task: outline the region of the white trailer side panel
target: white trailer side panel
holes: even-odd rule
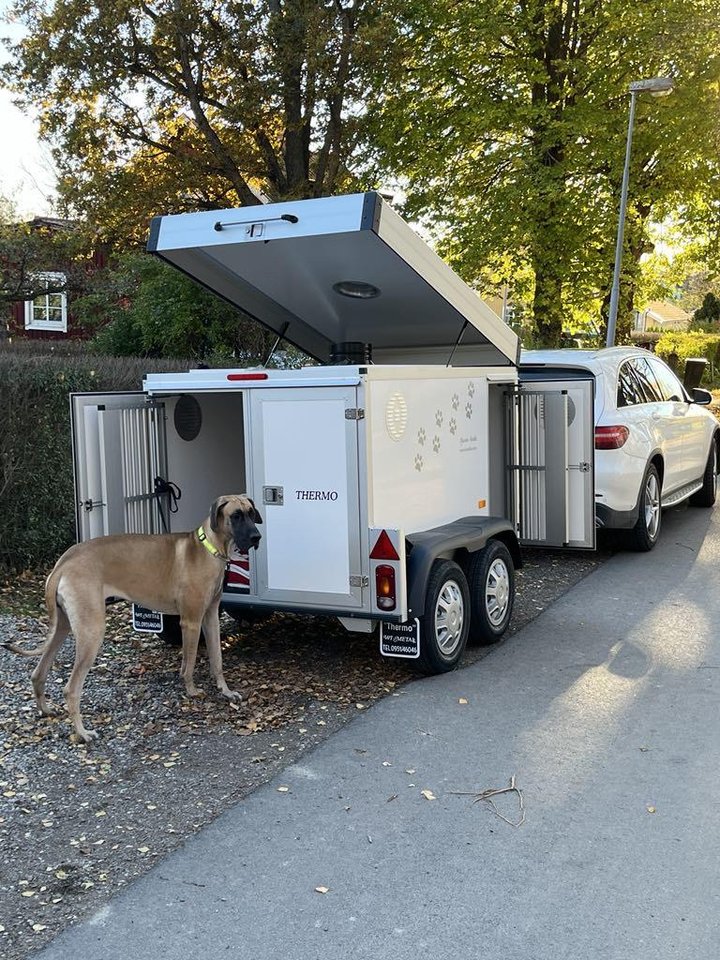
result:
[[[369,521],[375,527],[400,527],[407,534],[432,528],[466,516],[488,515],[489,485],[488,455],[503,456],[502,437],[490,443],[488,419],[488,379],[465,369],[461,375],[426,376],[414,378],[376,379],[370,374],[366,388],[366,403],[368,419]]]

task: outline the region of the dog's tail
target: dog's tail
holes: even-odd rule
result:
[[[59,563],[55,567],[51,572],[46,581],[45,588],[45,601],[49,616],[49,622],[48,637],[54,636],[59,612],[57,597],[57,589],[60,576]],[[27,649],[10,642],[0,644],[4,648],[18,655],[26,657],[40,657],[47,647],[47,640],[39,646],[32,649]]]
[[[21,647],[13,643],[7,642],[0,645],[10,651],[21,656],[28,657],[36,657],[41,655],[44,651],[46,644],[43,644],[39,647],[29,650]]]

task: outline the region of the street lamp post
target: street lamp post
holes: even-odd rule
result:
[[[608,317],[606,346],[610,347],[614,345],[616,331],[621,271],[628,192],[634,118],[637,95],[644,92],[650,93],[654,96],[666,96],[672,92],[674,82],[669,78],[660,77],[630,83],[629,90],[631,99],[630,106],[624,170],[621,191],[621,197],[613,279]]]

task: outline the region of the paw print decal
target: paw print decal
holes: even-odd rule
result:
[[[417,441],[421,446],[425,444],[427,437],[426,432],[424,428],[419,428],[418,434]]]
[[[459,407],[460,400],[458,394],[454,394],[451,402],[453,410],[457,411]]]
[[[457,431],[457,423],[456,418],[452,417],[449,422],[449,429],[451,434],[454,435]]]
[[[417,454],[415,458],[414,464],[416,471],[421,472],[423,468],[424,463],[423,458],[421,454]]]
[[[471,399],[474,397],[475,389],[475,385],[473,381],[470,381],[468,385],[468,395]]]
[[[436,454],[440,452],[440,436],[434,435],[432,444],[433,450]]]
[[[435,416],[435,421],[438,428],[442,428],[444,418],[442,410],[437,409]]]
[[[472,413],[473,409],[472,404],[468,401],[465,406],[465,410],[466,418],[469,419],[472,417]]]

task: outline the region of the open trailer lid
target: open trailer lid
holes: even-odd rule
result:
[[[147,250],[175,266],[324,364],[339,350],[335,345],[354,342],[370,345],[373,362],[447,364],[452,355],[452,365],[515,365],[518,357],[518,339],[511,329],[432,251],[376,192],[223,210],[162,216],[153,219]]]

